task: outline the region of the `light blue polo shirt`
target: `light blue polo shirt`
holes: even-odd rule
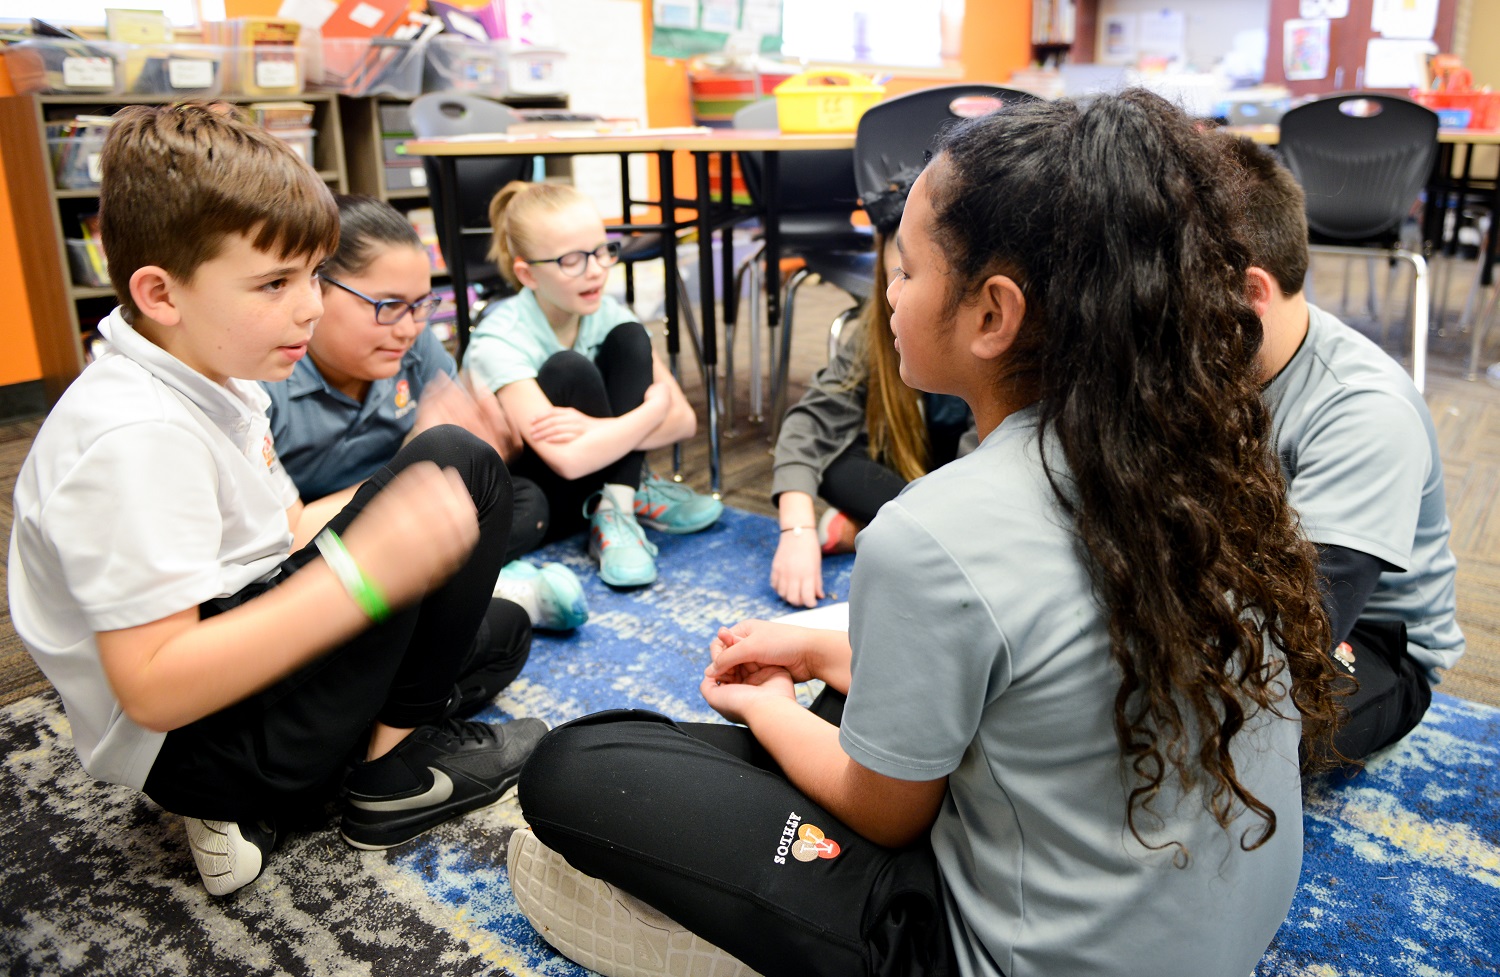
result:
[[[518,380],[535,379],[548,358],[565,350],[529,288],[514,296],[488,306],[471,334],[464,360],[465,368],[489,390],[496,391]],[[599,347],[611,331],[620,324],[639,321],[637,316],[624,304],[606,294],[598,311],[581,318],[578,334],[572,349],[594,362]]]
[[[1452,668],[1466,647],[1456,619],[1456,560],[1450,548],[1442,464],[1431,414],[1411,379],[1383,350],[1329,313],[1310,305],[1309,331],[1299,351],[1267,388],[1265,398],[1272,411],[1275,447],[1289,485],[1289,501],[1297,511],[1308,539],[1318,544],[1342,546],[1374,556],[1387,565],[1360,618],[1407,624],[1408,654],[1428,670],[1429,681],[1438,681],[1437,668]]]
[[[456,363],[432,332],[424,328],[401,361],[400,370],[392,377],[373,381],[362,403],[331,387],[308,355],[298,362],[288,380],[262,384],[270,397],[269,413],[273,438],[281,460],[304,501],[316,500],[369,478],[393,457],[416,422],[416,410],[423,389],[439,372],[455,378]]]

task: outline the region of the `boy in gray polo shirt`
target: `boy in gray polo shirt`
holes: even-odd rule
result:
[[[1310,540],[1317,545],[1333,637],[1333,656],[1358,688],[1344,701],[1350,717],[1333,742],[1346,759],[1357,760],[1399,740],[1422,719],[1441,669],[1452,668],[1466,647],[1456,620],[1456,560],[1450,549],[1442,466],[1431,415],[1412,381],[1379,347],[1332,315],[1308,303],[1303,288],[1309,257],[1303,192],[1293,176],[1266,151],[1246,139],[1226,140],[1248,177],[1251,195],[1249,296],[1266,329],[1261,357],[1276,446],[1292,503]]]

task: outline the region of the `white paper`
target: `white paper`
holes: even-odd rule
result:
[[[282,0],[276,15],[278,19],[296,21],[306,27],[313,29],[320,28],[336,10],[338,6],[337,0]]]
[[[382,9],[367,3],[358,3],[349,11],[349,19],[363,27],[373,30],[380,22],[383,17]]]
[[[1329,21],[1320,19],[1305,20],[1294,19],[1284,22],[1283,53],[1283,63],[1286,80],[1291,81],[1324,79],[1327,75],[1329,60]]]
[[[507,36],[513,43],[548,48],[556,47],[559,41],[553,4],[546,0],[505,0],[505,15]]]
[[[560,48],[567,56],[569,68],[569,105],[572,110],[617,119],[635,119],[647,124],[647,102],[645,84],[645,43],[639,3],[634,0],[554,0],[557,20],[570,26],[560,39]],[[572,157],[573,184],[590,198],[606,218],[618,217],[621,207],[620,167],[616,155]],[[637,196],[646,196],[648,155],[636,154],[629,156],[630,182]]]
[[[1407,89],[1426,85],[1427,58],[1438,51],[1437,45],[1430,40],[1408,39],[1371,38],[1368,43],[1362,81],[1365,88],[1380,89]]]
[[[1299,16],[1304,19],[1339,19],[1347,16],[1349,12],[1349,0],[1300,0]]]
[[[845,631],[849,630],[849,603],[844,601],[799,611],[793,612],[773,618],[774,622],[791,624],[804,627]]]
[[[1141,55],[1166,58],[1182,62],[1186,60],[1185,40],[1186,36],[1186,19],[1183,11],[1172,9],[1141,13],[1138,20],[1137,43]]]
[[[1386,38],[1431,39],[1436,27],[1439,0],[1374,0],[1371,23],[1372,30]]]

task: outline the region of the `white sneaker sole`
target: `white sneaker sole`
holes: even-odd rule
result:
[[[247,885],[258,877],[263,866],[263,854],[257,846],[244,839],[236,822],[209,821],[193,818],[184,818],[190,849],[206,890],[215,897],[227,895]]]
[[[523,914],[547,943],[571,960],[609,977],[759,977],[748,966],[622,890],[573,869],[564,858],[541,842],[531,830],[518,827],[511,836],[506,860],[512,889]]]

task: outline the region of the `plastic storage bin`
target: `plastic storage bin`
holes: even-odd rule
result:
[[[48,125],[47,143],[52,162],[55,185],[60,189],[91,189],[100,186],[100,159],[109,128],[103,125],[78,127],[68,131],[72,123]]]
[[[824,71],[806,72],[793,76],[775,87],[779,129],[786,133],[853,132],[864,111],[880,101],[884,94],[883,86],[876,85],[866,76],[847,70],[832,69]]]
[[[125,48],[123,56],[123,92],[165,96],[215,96],[223,91],[226,48],[216,45],[171,44],[167,45],[130,45]]]
[[[16,43],[5,48],[5,59],[13,86],[18,94],[41,93],[70,94],[118,94],[123,90],[124,74],[122,67],[123,45],[110,42],[81,41],[68,39],[34,39]]]
[[[506,94],[517,95],[552,95],[565,93],[567,89],[565,74],[566,53],[556,50],[525,46],[513,46],[507,49],[502,49],[505,71],[503,82]]]
[[[66,242],[74,286],[85,287],[107,287],[111,285],[105,260],[97,245],[81,239],[67,237]]]
[[[315,145],[316,130],[311,129],[301,130],[273,130],[269,132],[287,142],[298,155],[310,165],[316,166]]]
[[[1453,92],[1414,90],[1410,94],[1413,100],[1438,113],[1444,127],[1491,130],[1500,128],[1500,93],[1481,91]],[[1462,111],[1468,111],[1467,122],[1462,119]]]
[[[323,38],[321,46],[321,71],[309,74],[309,88],[338,92],[350,96],[385,95],[398,98],[414,98],[422,93],[425,42],[387,38]]]
[[[485,43],[461,37],[440,34],[430,38],[426,45],[422,89],[428,92],[460,92],[498,97],[505,94],[505,62],[503,50],[498,42]]]
[[[227,56],[224,89],[225,93],[261,96],[296,95],[303,91],[305,75],[304,50],[298,45],[269,45],[242,46],[227,48]]]

